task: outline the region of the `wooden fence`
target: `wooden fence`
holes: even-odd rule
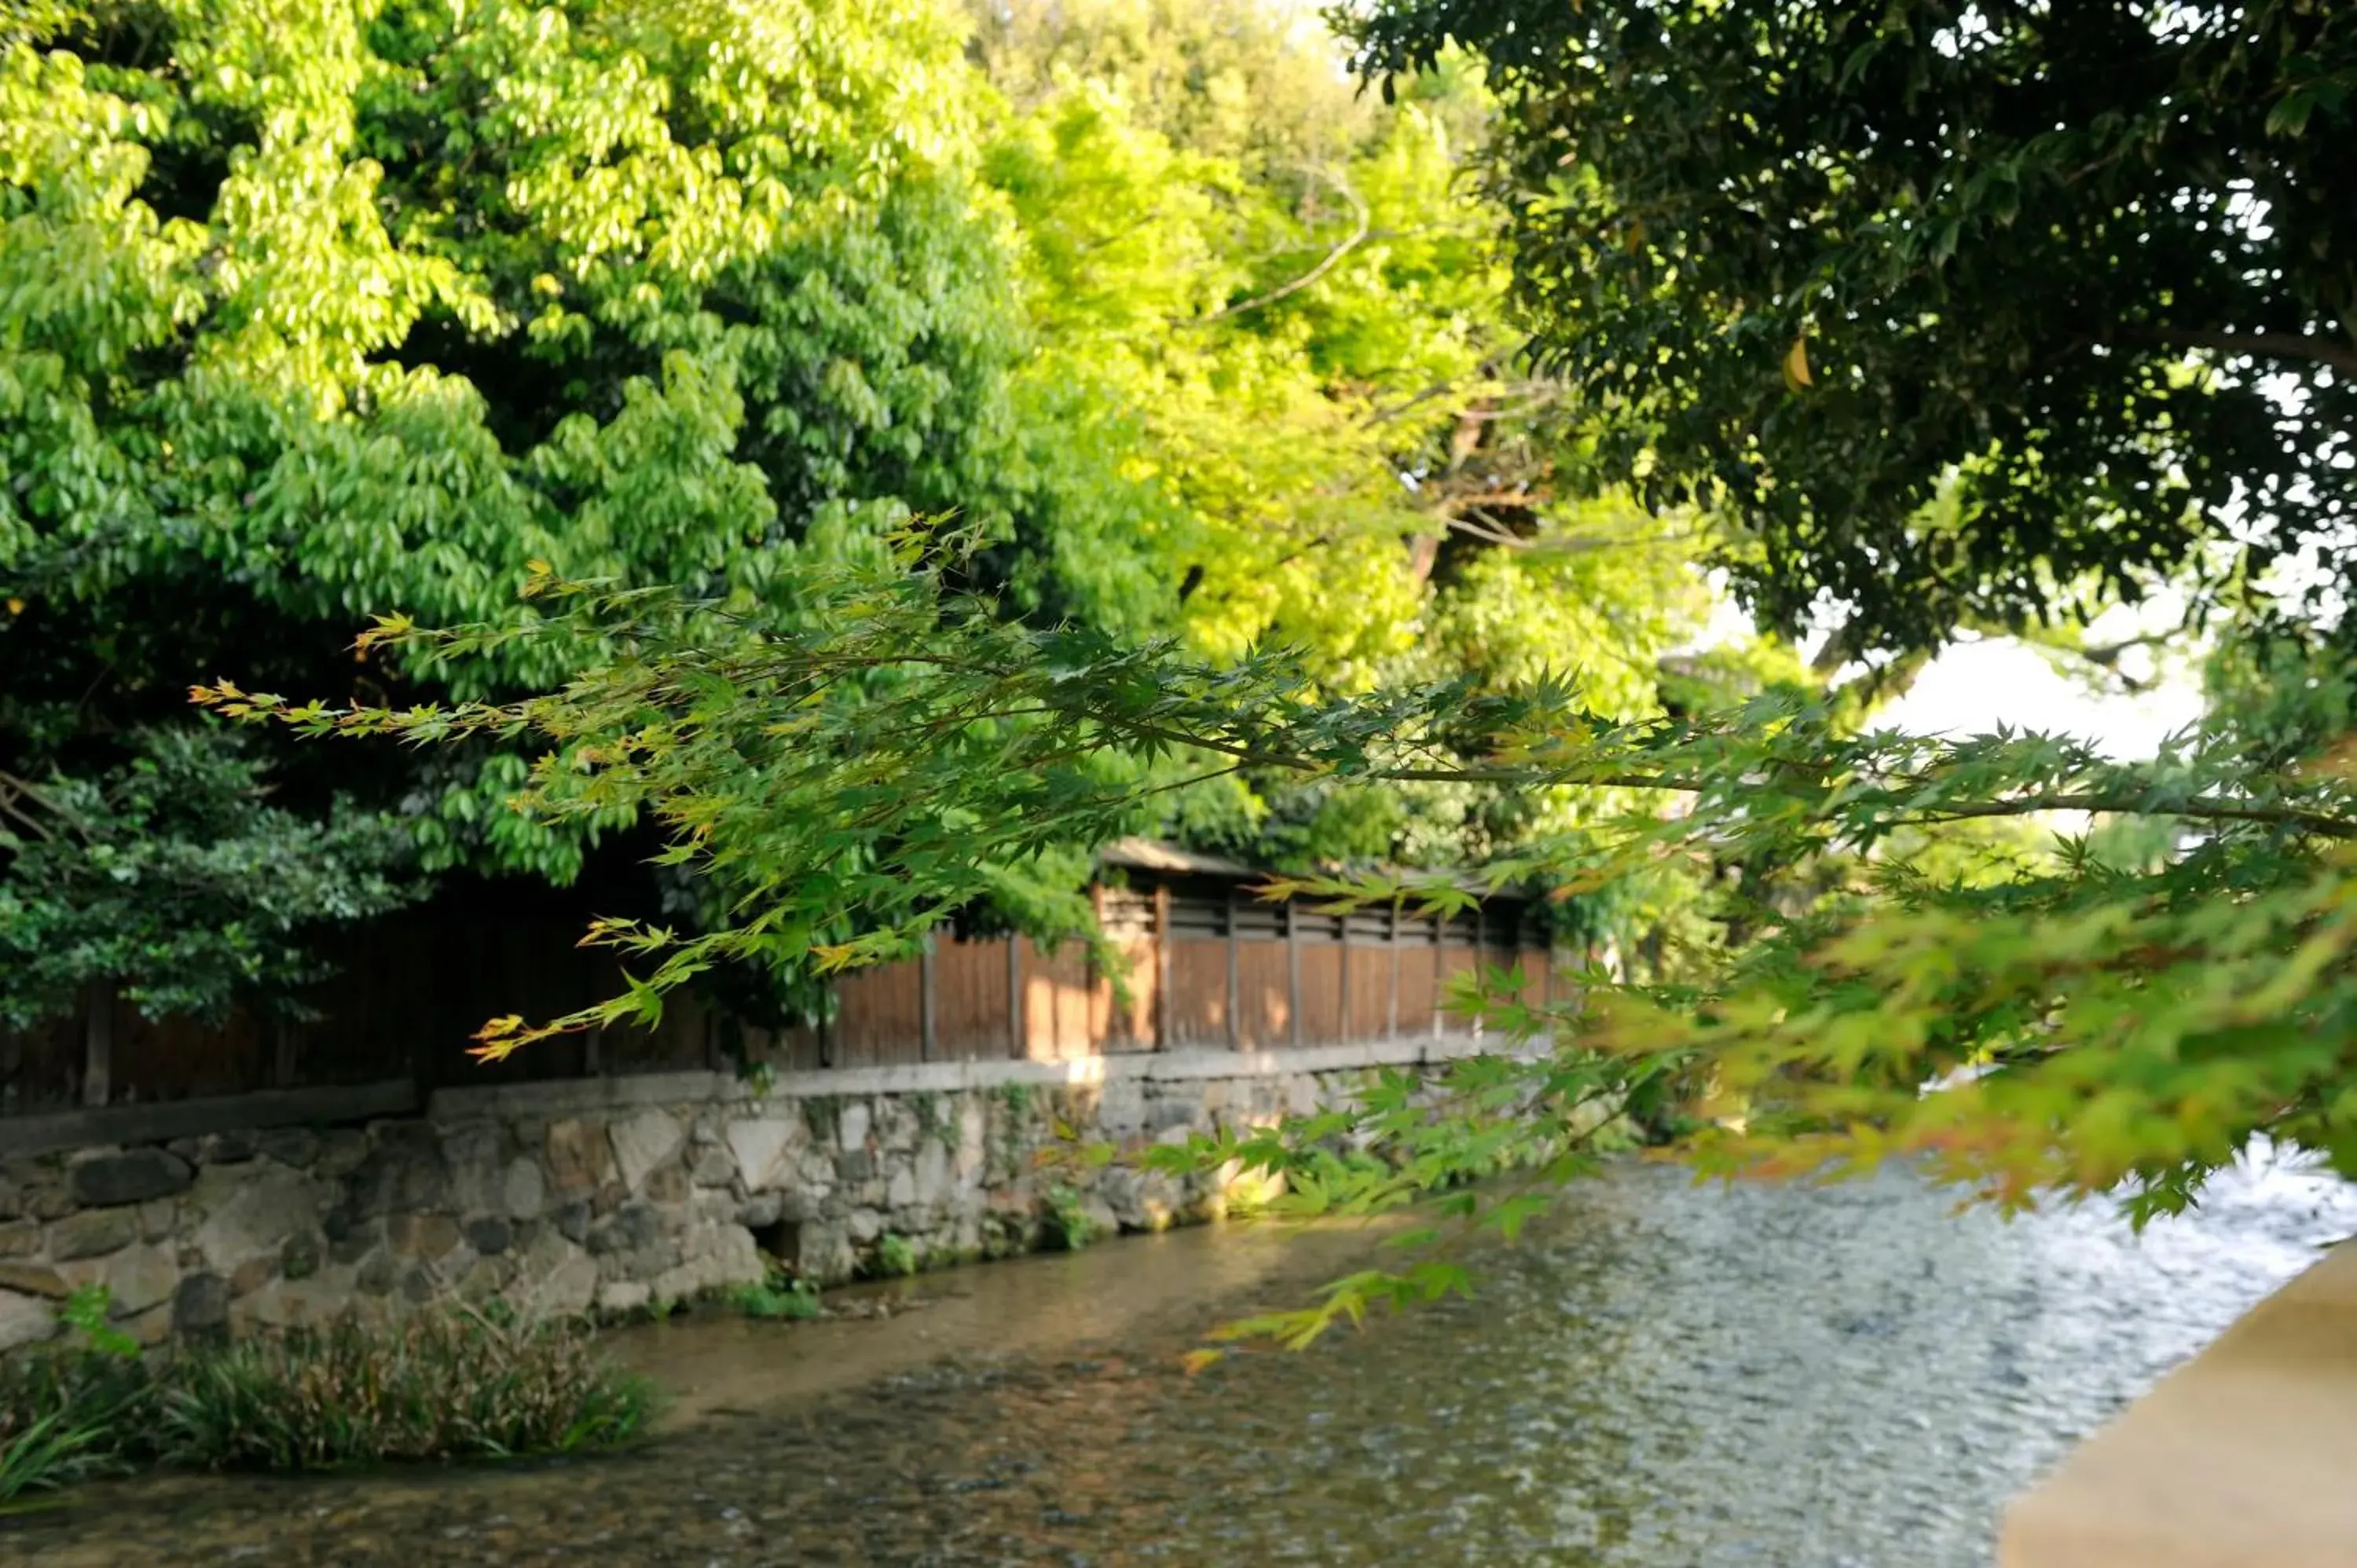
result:
[[[1093,966],[1079,942],[1047,950],[1028,938],[940,939],[923,957],[861,971],[838,983],[834,1015],[823,1026],[773,1032],[751,1027],[700,996],[673,996],[660,1026],[544,1041],[495,1066],[467,1057],[471,1032],[495,1015],[548,1015],[578,1006],[621,985],[612,956],[578,947],[578,911],[522,908],[507,899],[450,898],[355,931],[337,957],[338,979],[318,996],[317,1018],[303,1022],[147,1020],[116,995],[93,991],[74,1015],[28,1034],[0,1034],[0,1117],[109,1107],[151,1106],[265,1091],[364,1090],[371,1105],[404,1083],[415,1100],[441,1084],[519,1081],[759,1062],[781,1070],[984,1059],[1062,1060],[1111,1053],[1183,1048],[1267,1049],[1440,1034],[1454,1026],[1442,1003],[1450,979],[1481,964],[1518,972],[1526,1000],[1547,999],[1551,958],[1523,902],[1496,898],[1449,920],[1375,913],[1342,917],[1253,900],[1238,877],[1187,873],[1137,875],[1095,892],[1101,928],[1128,961],[1122,984]]]

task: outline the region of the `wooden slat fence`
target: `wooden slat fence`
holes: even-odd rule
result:
[[[0,1034],[0,1116],[195,1100],[259,1091],[410,1081],[420,1096],[441,1084],[528,1080],[718,1066],[738,1057],[784,1070],[985,1059],[1066,1060],[1105,1053],[1180,1048],[1266,1049],[1442,1035],[1470,1026],[1445,1007],[1447,985],[1480,964],[1520,972],[1524,999],[1540,1004],[1551,996],[1550,955],[1520,901],[1497,898],[1447,920],[1372,910],[1346,917],[1259,902],[1215,878],[1182,875],[1096,893],[1100,926],[1127,964],[1120,984],[1075,941],[1047,949],[1027,938],[940,936],[925,956],[860,972],[838,983],[834,1015],[822,1026],[782,1030],[752,1028],[697,997],[673,997],[661,1025],[549,1041],[488,1067],[466,1056],[471,1032],[492,1015],[558,1014],[619,987],[612,955],[578,947],[579,919],[558,911],[505,912],[490,898],[414,911],[358,931],[337,955],[339,977],[320,993],[315,1020],[148,1021],[118,997],[93,993],[75,1016],[23,1035]]]

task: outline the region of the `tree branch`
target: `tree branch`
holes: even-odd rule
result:
[[[2298,333],[2241,332],[2165,327],[2148,328],[2132,327],[2118,328],[2114,335],[2126,341],[2177,348],[2205,349],[2266,359],[2298,360],[2324,365],[2357,377],[2357,346],[2340,344],[2330,338]]]
[[[1232,317],[1275,302],[1313,285],[1338,265],[1355,248],[1370,237],[1371,211],[1363,200],[1342,180],[1318,170],[1305,168],[1304,172],[1329,184],[1352,206],[1357,220],[1352,232],[1328,251],[1327,254],[1308,272],[1273,290],[1202,317],[1185,318],[1185,325],[1204,326]]]

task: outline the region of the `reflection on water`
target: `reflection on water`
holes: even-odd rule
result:
[[[2222,1181],[2202,1211],[2133,1238],[2104,1211],[2066,1211],[2006,1223],[1897,1175],[1842,1188],[1694,1188],[1675,1171],[1630,1165],[1577,1189],[1519,1244],[1477,1256],[1480,1294],[1339,1336],[1302,1355],[1254,1354],[1187,1380],[1174,1359],[1209,1323],[1282,1300],[1379,1249],[1367,1232],[1200,1231],[935,1277],[915,1286],[931,1304],[890,1320],[799,1326],[690,1322],[624,1337],[621,1348],[683,1392],[680,1420],[630,1455],[550,1466],[283,1482],[172,1477],[95,1490],[78,1508],[0,1531],[0,1557],[45,1563],[1549,1563],[1638,1567],[1986,1564],[1997,1505],[2072,1443],[2357,1224],[2357,1190],[2277,1168]]]

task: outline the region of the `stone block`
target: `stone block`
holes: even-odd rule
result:
[[[441,1155],[451,1181],[450,1207],[458,1212],[477,1212],[500,1207],[502,1202],[505,1145],[502,1133],[497,1122],[482,1122],[461,1125],[446,1132],[441,1143]]]
[[[256,1155],[256,1148],[252,1135],[242,1133],[228,1133],[211,1135],[200,1140],[198,1157],[200,1164],[233,1165],[253,1160]]]
[[[528,1156],[515,1158],[508,1164],[502,1181],[500,1204],[509,1219],[521,1220],[536,1218],[544,1211],[546,1197],[546,1187],[538,1163]]]
[[[550,1122],[544,1145],[545,1167],[551,1184],[559,1193],[580,1193],[594,1190],[605,1181],[610,1158],[603,1128],[573,1118]]]
[[[554,1229],[565,1239],[577,1245],[586,1243],[591,1226],[591,1209],[587,1201],[576,1200],[558,1208],[553,1219]]]
[[[748,1189],[757,1191],[776,1186],[790,1178],[791,1156],[804,1145],[807,1130],[798,1115],[770,1115],[734,1122],[726,1128],[726,1141],[737,1168]]]
[[[290,1165],[310,1164],[316,1175],[329,1179],[340,1178],[357,1169],[368,1158],[373,1144],[366,1133],[354,1129],[335,1129],[318,1135],[317,1152],[310,1162],[285,1160],[282,1162]]]
[[[61,1301],[69,1293],[70,1287],[55,1268],[35,1264],[0,1263],[0,1290]]]
[[[401,1267],[398,1260],[389,1251],[379,1251],[371,1254],[361,1263],[354,1277],[354,1287],[367,1294],[382,1295],[390,1292],[398,1282]]]
[[[470,1303],[480,1303],[504,1293],[513,1279],[514,1270],[511,1262],[504,1257],[485,1257],[478,1260],[459,1280],[457,1289],[460,1297]]]
[[[936,1205],[946,1202],[952,1190],[950,1151],[937,1140],[929,1139],[918,1148],[909,1171],[913,1202],[927,1205]]]
[[[249,1295],[238,1299],[227,1307],[226,1327],[240,1332],[257,1327],[278,1328],[324,1324],[356,1309],[353,1276],[339,1272],[302,1282],[275,1281]],[[216,1333],[220,1330],[199,1330],[202,1333]]]
[[[617,1314],[629,1312],[647,1305],[653,1294],[648,1283],[616,1279],[598,1287],[596,1305],[603,1311]]]
[[[649,1107],[610,1125],[608,1135],[620,1181],[631,1192],[643,1191],[651,1174],[678,1156],[685,1141],[684,1131],[676,1118],[662,1108]]]
[[[301,1168],[309,1167],[321,1153],[321,1140],[317,1134],[307,1129],[290,1128],[269,1131],[255,1135],[254,1144],[259,1155],[291,1167]]]
[[[231,1276],[231,1286],[233,1297],[248,1295],[262,1288],[279,1275],[278,1260],[269,1256],[259,1256],[248,1260],[237,1267]]]
[[[864,1100],[852,1100],[842,1106],[837,1126],[839,1148],[844,1151],[866,1151],[873,1119],[868,1102]]]
[[[908,1165],[900,1164],[891,1173],[887,1183],[886,1202],[892,1209],[904,1209],[914,1204],[917,1195],[917,1186],[913,1171]]]
[[[57,1271],[70,1290],[102,1284],[109,1293],[111,1314],[118,1318],[142,1312],[170,1298],[181,1276],[175,1251],[162,1246],[144,1244],[125,1248],[102,1257],[62,1263]]]
[[[192,1198],[204,1217],[195,1230],[195,1242],[210,1268],[228,1275],[256,1257],[275,1258],[292,1236],[311,1231],[320,1225],[323,1190],[307,1175],[267,1161],[246,1165],[205,1168]]]
[[[48,1301],[0,1287],[0,1354],[50,1338],[58,1330],[54,1306]]]
[[[289,1238],[281,1251],[278,1273],[284,1278],[298,1281],[311,1277],[318,1272],[322,1262],[321,1241],[317,1234],[307,1230]]]
[[[702,1148],[697,1152],[690,1172],[693,1181],[698,1186],[709,1187],[726,1187],[737,1176],[737,1165],[726,1146],[719,1144],[711,1144]]]
[[[211,1335],[229,1326],[229,1282],[215,1273],[190,1273],[172,1294],[172,1327],[185,1335]]]
[[[156,1241],[167,1240],[174,1234],[178,1224],[178,1209],[175,1199],[160,1198],[141,1205],[139,1209],[141,1233],[144,1240]]]
[[[344,1178],[345,1204],[358,1214],[382,1216],[402,1211],[436,1210],[450,1206],[450,1180],[438,1144],[424,1127],[382,1123],[375,1147]]]
[[[593,1254],[603,1255],[639,1251],[652,1247],[662,1235],[662,1223],[658,1212],[646,1203],[627,1203],[588,1234],[588,1249]]]
[[[354,1264],[383,1244],[385,1222],[379,1219],[354,1220],[339,1211],[332,1211],[323,1220],[323,1231],[328,1240],[329,1261],[336,1264]]]
[[[13,1220],[0,1223],[0,1258],[7,1258],[29,1256],[40,1251],[42,1244],[42,1228],[38,1223],[29,1220]]]
[[[48,1234],[48,1251],[53,1260],[60,1262],[100,1256],[129,1245],[139,1237],[137,1211],[124,1208],[87,1209],[69,1216],[50,1225]]]
[[[70,1176],[73,1200],[85,1207],[99,1208],[133,1204],[179,1194],[189,1187],[193,1175],[188,1162],[162,1149],[142,1148],[93,1156],[75,1164]]]
[[[814,1283],[830,1283],[848,1279],[856,1272],[856,1258],[845,1229],[832,1225],[809,1225],[802,1228],[799,1239],[799,1255],[794,1261],[797,1274]]]
[[[465,1228],[465,1238],[468,1246],[479,1255],[488,1258],[505,1253],[511,1243],[511,1227],[505,1219],[490,1217],[469,1221]]]
[[[653,1171],[643,1185],[643,1192],[650,1200],[665,1205],[676,1205],[685,1201],[693,1190],[689,1172],[677,1162],[663,1165]]]
[[[551,1230],[543,1229],[514,1259],[514,1292],[519,1306],[528,1313],[547,1316],[569,1316],[587,1311],[595,1301],[598,1281],[597,1265],[581,1249]]]
[[[458,1246],[463,1239],[458,1222],[448,1214],[399,1214],[389,1219],[386,1228],[387,1244],[393,1252],[404,1257],[430,1262],[443,1258]]]

